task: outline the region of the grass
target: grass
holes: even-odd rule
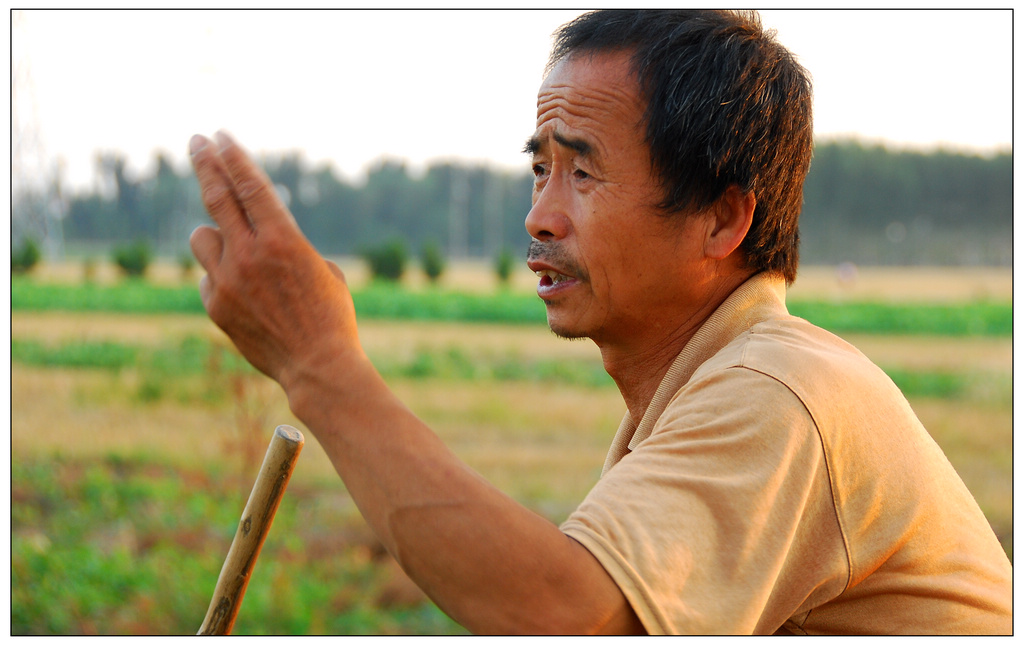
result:
[[[279,388],[249,367],[205,317],[194,286],[125,281],[87,286],[51,284],[16,277],[12,282],[11,634],[193,634],[199,627],[269,434],[277,423],[296,423]],[[594,483],[623,408],[592,344],[557,341],[543,326],[543,307],[532,293],[395,287],[359,285],[355,295],[363,344],[398,395],[467,464],[514,498],[555,522],[562,521]],[[836,304],[811,293],[791,301],[791,311],[843,334],[886,370],[903,391],[977,499],[1012,558],[1012,304],[980,298],[940,303],[899,299]],[[407,581],[369,532],[322,451],[310,438],[258,564],[235,629],[235,634],[446,634],[462,632]]]
[[[791,312],[835,333],[918,334],[961,336],[1012,336],[1012,303],[987,301],[932,303],[835,302],[815,300],[796,300],[790,303]],[[442,289],[409,289],[394,285],[371,283],[352,292],[356,308],[361,319],[381,319],[419,321],[451,321],[485,323],[544,324],[546,317],[543,305],[534,294],[508,290],[483,293]],[[11,311],[78,311],[140,314],[167,313],[204,313],[197,289],[193,286],[172,286],[151,284],[141,280],[126,280],[112,285],[40,283],[20,276],[11,281]]]
[[[129,460],[112,456],[100,460],[50,459],[12,462],[11,631],[14,635],[71,634],[194,634],[199,628],[244,502],[235,479],[226,473],[171,465],[157,460]],[[278,513],[246,594],[233,634],[352,634],[465,633],[389,567],[381,566],[382,551],[371,536],[361,529],[350,508],[324,504],[331,492],[292,485]]]
[[[204,374],[216,363],[218,372],[228,374],[253,372],[252,368],[234,352],[200,337],[190,336],[177,343],[155,346],[131,345],[110,341],[75,341],[49,345],[37,340],[11,339],[11,361],[32,366],[106,369],[110,370],[137,369],[144,375],[137,396],[152,401],[163,395],[160,384],[170,382],[179,377]],[[434,379],[450,382],[480,381],[498,383],[525,381],[589,387],[611,387],[615,385],[598,360],[524,357],[514,350],[475,353],[455,344],[444,347],[417,347],[409,358],[403,358],[388,354],[371,352],[371,358],[383,377],[393,379]],[[967,400],[983,390],[988,396],[1008,401],[1012,396],[1012,380],[1009,375],[959,370],[916,370],[882,366],[906,396]]]
[[[240,404],[228,393],[210,405],[183,404],[167,396],[155,401],[117,393],[138,378],[129,370],[13,366],[11,530],[12,634],[187,634],[198,629],[250,484],[255,463],[243,469],[232,435]],[[456,634],[460,630],[416,592],[381,552],[313,440],[308,443],[256,569],[234,633],[239,634]],[[562,520],[596,480],[607,444],[621,413],[621,403],[609,389],[512,381],[502,383],[402,377],[392,380],[397,395],[430,424],[455,453],[500,488],[554,522]],[[986,512],[1007,552],[1012,554],[1011,455],[1012,425],[1004,403],[913,396],[910,400]],[[263,416],[264,435],[277,421],[289,422],[274,390],[257,393],[272,407]],[[182,390],[200,391],[206,374],[178,374],[171,379]],[[180,421],[178,410],[192,414],[194,421]],[[265,449],[265,435],[256,445]]]

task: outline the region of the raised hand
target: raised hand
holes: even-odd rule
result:
[[[360,354],[351,297],[339,268],[321,257],[301,232],[294,219],[276,193],[269,179],[227,134],[218,131],[213,141],[196,134],[189,143],[193,167],[199,182],[202,200],[217,227],[201,226],[192,233],[190,243],[194,255],[207,273],[199,285],[202,301],[212,320],[223,329],[248,361],[287,389],[297,379],[313,377],[326,361],[341,359],[353,352]]]
[[[200,286],[204,307],[252,364],[284,386],[293,412],[314,434],[372,528],[410,576],[443,608],[471,630],[484,632],[549,631],[580,633],[594,629],[636,629],[639,624],[621,591],[599,563],[583,546],[561,533],[555,525],[495,489],[464,464],[390,390],[359,347],[351,297],[340,271],[316,253],[276,194],[270,181],[231,139],[219,132],[215,142],[196,135],[189,144],[204,203],[218,228],[201,226],[191,235],[192,250],[207,273]]]

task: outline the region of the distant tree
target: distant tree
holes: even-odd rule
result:
[[[182,279],[186,281],[191,280],[196,264],[196,260],[192,253],[188,252],[182,252],[178,257],[178,264],[181,271]]]
[[[515,261],[513,254],[509,249],[505,248],[498,255],[495,260],[495,270],[499,283],[504,286],[508,284],[510,280]]]
[[[41,252],[38,243],[30,237],[25,237],[17,249],[12,252],[12,272],[20,274],[31,272],[41,259]]]
[[[427,241],[422,247],[420,256],[424,272],[431,283],[437,283],[443,273],[446,267],[445,259],[438,244],[433,241]]]
[[[1013,173],[1012,152],[983,157],[941,152],[925,154],[850,141],[819,142],[804,189],[800,253],[803,265],[849,261],[859,264],[1012,264]],[[516,261],[505,253],[521,258],[529,241],[522,224],[530,208],[533,176],[527,172],[501,173],[502,191],[494,192],[496,170],[450,162],[430,164],[424,173],[411,173],[402,161],[383,160],[369,168],[364,181],[348,182],[327,163],[310,167],[297,152],[264,160],[265,168],[311,242],[325,255],[362,254],[360,248],[399,238],[411,249],[422,249],[428,240],[440,240],[447,254],[456,251],[452,230],[465,254],[490,258],[503,283]],[[61,228],[69,246],[123,243],[143,238],[171,257],[181,251],[190,230],[206,219],[195,179],[178,174],[167,155],[159,155],[150,176],[136,176],[120,152],[96,158],[97,190],[68,195]],[[453,187],[459,188],[459,209],[452,207]],[[510,248],[496,257],[503,244]]]
[[[364,248],[360,254],[367,263],[373,279],[379,279],[396,282],[400,280],[405,272],[408,256],[405,244],[402,240],[396,238],[379,246]]]
[[[116,239],[117,232],[123,229],[123,223],[118,218],[116,202],[105,199],[100,194],[87,194],[74,197],[70,200],[65,225],[65,236],[71,240],[108,241]]]
[[[155,155],[156,173],[152,178],[144,181],[143,202],[142,208],[153,221],[149,226],[149,237],[159,243],[170,243],[173,248],[179,248],[187,238],[188,223],[186,219],[189,211],[188,192],[185,179],[177,173],[168,157],[162,153]]]
[[[115,186],[117,193],[116,200],[118,231],[124,231],[129,239],[139,239],[145,236],[153,236],[153,217],[140,204],[142,196],[140,184],[129,177],[127,171],[127,159],[120,153],[102,154],[98,159],[98,164],[107,181]]]
[[[113,255],[113,261],[125,275],[132,277],[140,277],[145,274],[152,259],[152,254],[148,243],[142,240],[139,240],[130,244],[115,248]]]

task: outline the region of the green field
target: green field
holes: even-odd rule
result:
[[[840,308],[833,302],[817,300],[797,300],[790,303],[790,312],[836,333],[975,335],[1011,336],[1012,332],[1012,305],[1008,302],[892,303],[847,301]],[[353,297],[360,319],[528,324],[542,324],[546,321],[544,308],[534,294],[517,291],[500,291],[482,294],[440,289],[412,290],[390,284],[373,284],[354,290]],[[18,311],[85,311],[126,313],[205,313],[195,286],[158,286],[139,281],[129,281],[115,285],[84,285],[37,284],[25,279],[14,279],[12,283],[11,308]]]
[[[194,286],[137,282],[83,285],[19,278],[12,281],[12,634],[191,634],[198,629],[260,459],[275,425],[296,424],[279,389],[245,364],[203,314]],[[591,344],[558,341],[543,326],[543,306],[527,290],[398,288],[366,284],[354,287],[362,343],[395,390],[464,460],[505,491],[553,521],[561,521],[595,481],[624,407]],[[1012,306],[1008,296],[948,300],[860,296],[840,304],[825,294],[794,297],[790,310],[848,338],[891,375],[972,490],[1012,558]],[[260,559],[235,628],[235,634],[442,634],[462,632],[413,586],[368,531],[318,445],[307,434],[307,445]]]

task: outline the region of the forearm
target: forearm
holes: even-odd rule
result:
[[[370,526],[414,581],[443,609],[471,631],[498,633],[531,632],[584,632],[611,626],[619,591],[591,583],[592,577],[606,575],[589,553],[550,522],[515,502],[462,463],[437,436],[394,397],[367,360],[361,360],[296,381],[287,388],[294,412],[318,438]]]
[[[341,271],[320,256],[302,234],[266,176],[230,138],[218,132],[216,145],[196,135],[189,145],[204,204],[219,228],[198,227],[190,237],[191,248],[207,273],[200,283],[200,295],[211,318],[227,333],[247,361],[282,385],[294,412],[317,437],[374,531],[407,572],[438,604],[471,630],[505,633],[520,631],[550,632],[636,629],[635,617],[619,590],[591,554],[551,524],[499,492],[459,461],[435,435],[392,395],[359,346],[352,300]]]

